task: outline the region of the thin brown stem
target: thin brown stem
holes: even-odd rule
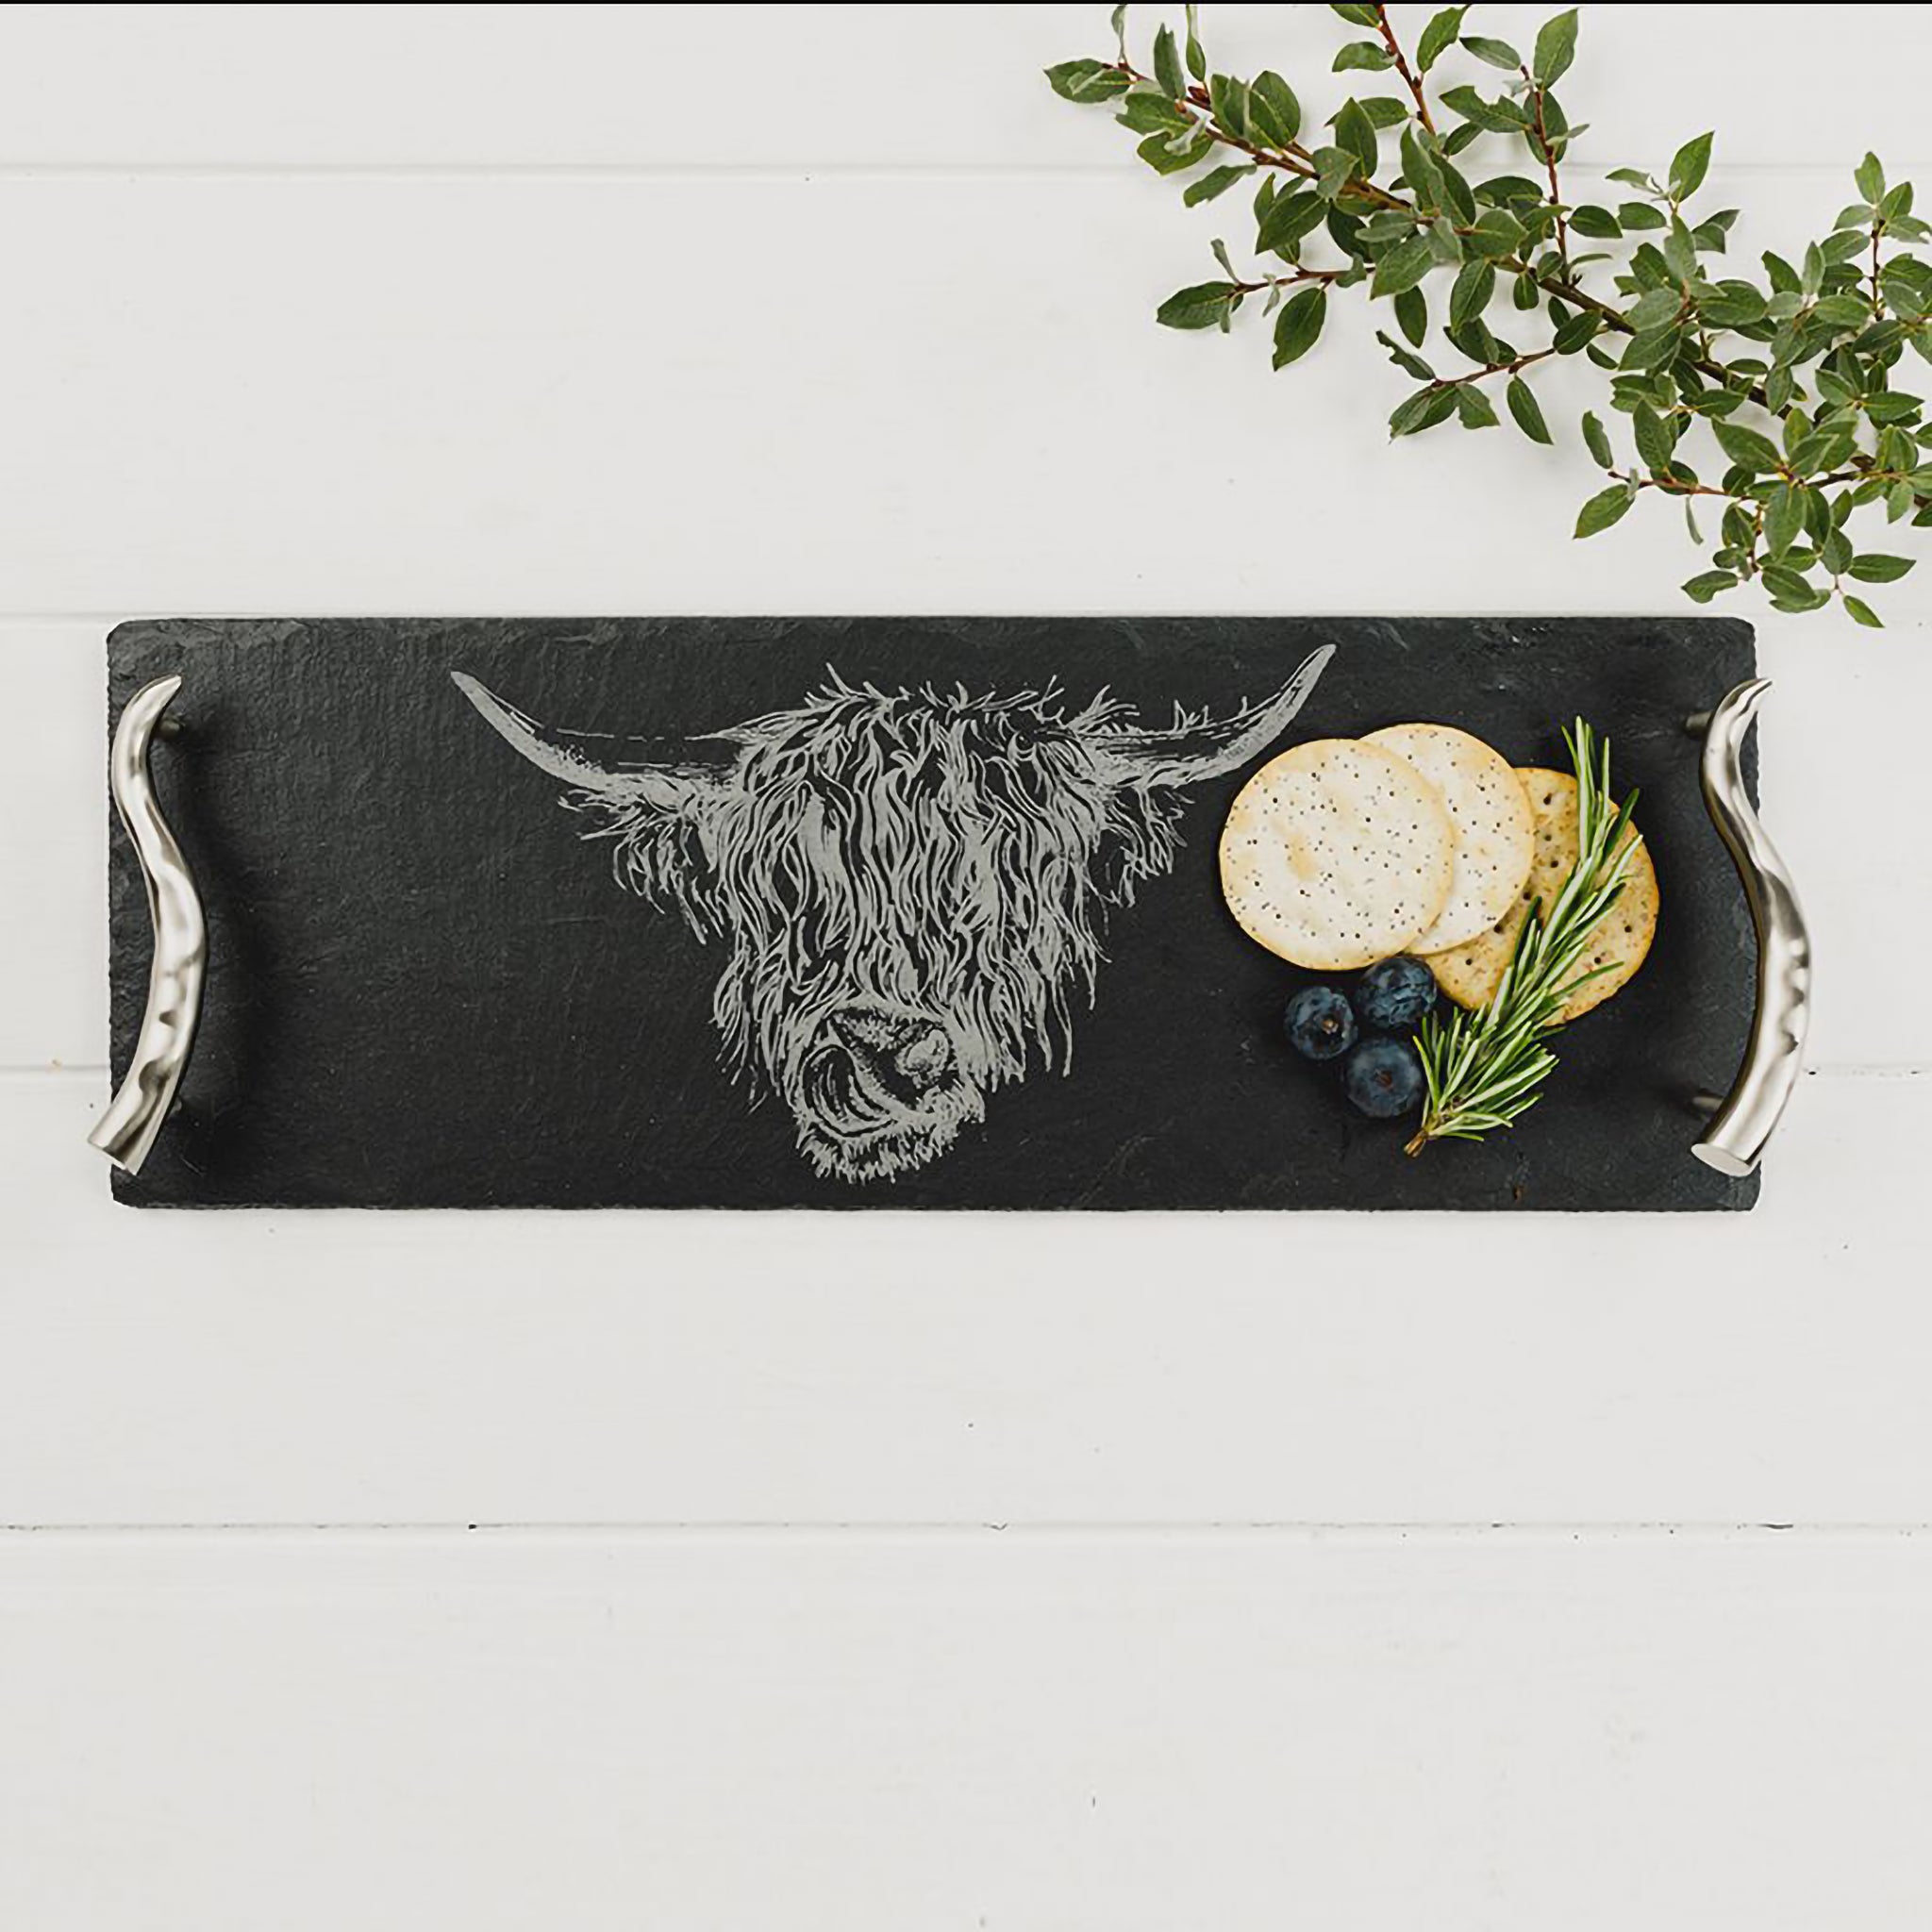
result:
[[[1253,293],[1274,288],[1307,284],[1329,285],[1351,273],[1346,269],[1320,269],[1305,268],[1297,264],[1293,272],[1283,275],[1271,275],[1255,281],[1238,281],[1230,285],[1243,294]]]
[[[1552,346],[1521,355],[1507,360],[1486,364],[1458,375],[1434,379],[1427,387],[1432,390],[1443,390],[1479,381],[1493,375],[1513,375],[1524,368],[1555,356],[1557,351]]]
[[[1557,163],[1544,118],[1544,91],[1525,67],[1521,72],[1535,105],[1534,126],[1537,146],[1544,160],[1547,174],[1548,202],[1555,217],[1557,252],[1566,278],[1570,274],[1568,229],[1558,179]]]
[[[1409,66],[1384,5],[1377,5],[1376,11],[1381,37],[1392,59],[1395,71],[1408,90],[1415,103],[1417,117],[1423,126],[1432,135],[1436,133],[1422,79]]]

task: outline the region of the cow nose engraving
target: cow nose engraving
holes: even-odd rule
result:
[[[942,1030],[935,1025],[927,1027],[898,1048],[893,1058],[896,1068],[908,1083],[920,1088],[929,1087],[946,1074],[952,1062],[952,1045]]]
[[[954,1049],[948,1032],[937,1022],[924,1016],[901,1014],[870,1008],[848,1008],[833,1016],[833,1031],[851,1056],[905,1097],[915,1098],[944,1080],[954,1069]]]

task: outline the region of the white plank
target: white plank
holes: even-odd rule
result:
[[[109,1205],[103,1164],[81,1139],[101,1093],[92,1077],[39,1074],[0,1080],[0,1209],[8,1262],[0,1300],[0,1523],[119,1523],[1895,1522],[1932,1522],[1932,1410],[1924,1398],[1932,1230],[1914,1207],[1932,1143],[1932,1084],[1922,1077],[1811,1079],[1797,1101],[1750,1217],[1080,1216],[138,1213]]]
[[[1694,1925],[1708,1932],[1907,1931],[1932,1913],[1923,1811],[1932,1770],[1932,1668],[1924,1636],[1932,1552],[1923,1538],[1109,1538],[641,1539],[19,1541],[0,1548],[0,1917],[35,1932],[391,1932],[756,1926],[780,1932],[894,1932],[968,1926],[1259,1932],[1291,1924],[1511,1932]]]
[[[1052,99],[1039,71],[1060,58],[1111,54],[1105,4],[883,8],[874,6],[9,7],[0,70],[0,165],[580,165],[668,167],[1074,167],[1123,161],[1125,141],[1098,109],[1083,113]],[[1794,152],[1845,173],[1870,144],[1924,148],[1919,87],[1932,46],[1932,23],[1922,6],[1860,7],[1856,32],[1819,35],[1801,9],[1767,8],[1740,33],[1732,9],[1624,5],[1585,8],[1579,65],[1563,91],[1573,120],[1593,125],[1578,157],[1660,170],[1681,141],[1716,124],[1726,159],[1783,165]],[[1332,54],[1352,34],[1322,8],[1210,4],[1201,13],[1216,66],[1244,75],[1269,64],[1287,74],[1318,121],[1350,94],[1391,91],[1379,76],[1331,76]],[[1486,6],[1471,27],[1529,45],[1550,7]],[[1154,25],[1178,8],[1135,8],[1134,44],[1143,68]],[[1498,85],[1494,71],[1452,55],[1441,74]],[[1432,8],[1396,9],[1410,42]]]
[[[15,459],[0,469],[0,614],[259,610],[532,611],[1109,609],[1681,609],[1676,585],[1698,565],[1674,508],[1653,504],[1591,543],[1570,541],[1576,507],[1601,481],[1571,426],[1601,380],[1571,361],[1538,382],[1564,445],[1541,451],[1509,430],[1389,441],[1385,415],[1407,389],[1357,315],[1295,370],[1272,375],[1257,315],[1229,341],[1154,326],[1158,300],[1206,272],[1218,210],[1180,211],[1158,182],[1124,175],[1095,180],[79,178],[0,182],[0,255],[10,270],[0,323],[0,402]],[[1841,192],[1807,175],[1784,174],[1779,238],[1807,211],[1828,219]],[[1931,591],[1912,579],[1878,600],[1894,618],[1932,614]]]

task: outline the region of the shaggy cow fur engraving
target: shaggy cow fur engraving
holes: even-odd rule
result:
[[[697,938],[725,950],[713,1007],[726,1065],[789,1108],[802,1154],[819,1173],[855,1183],[888,1178],[929,1163],[985,1114],[988,1095],[1038,1065],[1067,1070],[1075,1003],[1091,1002],[1111,909],[1131,904],[1136,884],[1172,867],[1187,787],[1238,769],[1268,746],[1295,716],[1333,652],[1315,651],[1274,698],[1218,722],[1179,713],[1169,729],[1146,729],[1105,692],[1074,712],[1055,688],[984,695],[847,684],[834,672],[798,706],[700,737],[625,739],[543,726],[460,672],[453,679],[495,730],[525,758],[570,788],[561,801],[588,820],[587,837],[609,842],[617,880],[658,907],[677,909]]]

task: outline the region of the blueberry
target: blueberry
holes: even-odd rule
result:
[[[1356,1016],[1346,996],[1332,987],[1317,984],[1305,987],[1289,999],[1283,1022],[1290,1043],[1298,1054],[1316,1061],[1328,1060],[1348,1050],[1358,1037]]]
[[[1355,989],[1355,1005],[1363,1024],[1379,1030],[1402,1033],[1412,1031],[1436,1004],[1437,987],[1433,974],[1420,959],[1400,955],[1370,967],[1363,973]]]
[[[1342,1070],[1343,1089],[1350,1102],[1363,1114],[1379,1119],[1391,1119],[1416,1109],[1424,1093],[1424,1082],[1420,1060],[1412,1045],[1406,1040],[1384,1038],[1366,1041],[1351,1054]]]

